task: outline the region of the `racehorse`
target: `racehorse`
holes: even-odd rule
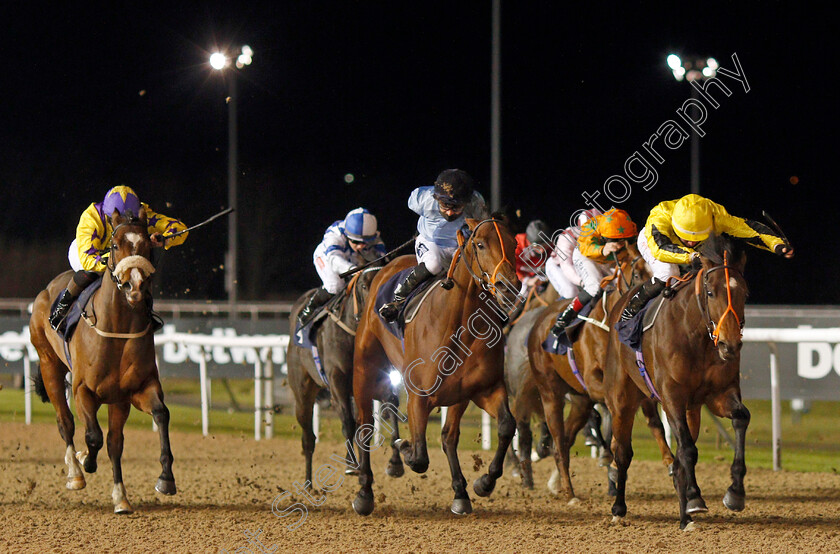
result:
[[[114,484],[112,496],[117,514],[132,513],[122,478],[121,459],[124,441],[123,428],[132,406],[151,415],[159,430],[162,471],[154,489],[169,496],[176,493],[169,437],[169,412],[166,406],[156,364],[151,318],[147,303],[151,297],[150,283],[154,268],[150,260],[152,244],[149,237],[145,211],[141,209],[137,217],[124,217],[114,213],[110,252],[101,285],[85,308],[86,322],[77,326],[66,349],[63,340],[50,326],[48,320],[52,301],[64,290],[74,271],[61,273],[36,297],[30,322],[30,339],[40,358],[40,368],[35,377],[36,390],[43,401],[52,403],[57,413],[59,431],[66,444],[65,462],[68,467],[66,487],[72,490],[83,489],[86,484],[82,469],[92,474],[97,468],[97,455],[103,444],[103,434],[95,415],[102,404],[108,404],[108,424],[107,447],[112,464]],[[70,368],[77,413],[84,419],[86,452],[76,452],[74,444],[75,423],[65,395],[65,378]]]
[[[604,279],[602,286],[611,281],[578,331],[571,330],[575,338],[572,350],[576,368],[572,367],[568,356],[549,353],[545,351],[542,345],[558,315],[570,301],[556,302],[537,316],[528,339],[528,355],[530,366],[545,412],[545,416],[554,441],[556,466],[559,473],[559,491],[554,490],[555,476],[550,481],[549,488],[556,492],[564,492],[569,503],[576,502],[569,472],[569,453],[577,434],[590,416],[596,403],[603,403],[605,396],[603,377],[604,359],[610,331],[603,321],[615,311],[615,306],[621,297],[634,285],[640,285],[651,276],[649,268],[638,251],[635,241],[630,240],[621,252],[613,275]],[[642,402],[642,408],[652,433],[658,443],[666,467],[674,461],[665,439],[664,430],[653,401]],[[570,395],[571,409],[565,424],[563,416],[566,394]],[[609,462],[609,452],[605,452],[604,464]]]
[[[353,367],[353,353],[356,330],[370,287],[371,281],[382,266],[369,267],[356,273],[346,288],[343,297],[334,303],[330,302],[325,308],[327,315],[315,332],[317,351],[327,382],[319,374],[312,350],[298,345],[293,340],[289,342],[287,353],[288,382],[295,399],[297,420],[302,430],[302,443],[306,467],[306,484],[312,483],[312,458],[315,448],[316,438],[313,431],[313,407],[319,392],[325,389],[329,390],[333,405],[337,408],[342,424],[342,433],[351,445],[356,431],[356,424],[351,404]],[[386,471],[390,476],[399,477],[405,473],[396,443],[399,438],[397,415],[391,412],[393,428],[392,441],[393,454]],[[315,289],[303,294],[294,305],[290,315],[290,329],[295,329],[297,315]],[[377,398],[389,402],[394,406],[398,406],[398,397],[389,385],[378,392]],[[348,449],[346,473],[352,474],[356,465],[355,458]]]
[[[647,385],[632,349],[619,341],[617,333],[611,333],[605,372],[606,403],[613,417],[613,448],[617,496],[611,510],[615,520],[626,516],[625,491],[627,471],[633,456],[631,437],[634,415],[639,404],[644,398],[658,395],[678,443],[673,477],[680,504],[680,529],[693,528],[691,514],[708,511],[694,476],[698,453],[695,444],[699,433],[701,410],[704,403],[715,416],[731,418],[736,442],[731,472],[732,481],[722,501],[729,510],[740,511],[744,508],[745,435],[751,415],[740,399],[740,355],[745,304],[748,292],[744,271],[746,256],[741,245],[724,236],[709,238],[701,250],[702,268],[690,275],[692,283],[677,289],[671,298],[665,298],[653,325],[642,337],[643,366],[651,382]],[[609,320],[615,325],[626,302],[626,297],[617,306]]]
[[[489,496],[502,473],[504,457],[515,431],[503,379],[504,343],[502,331],[506,311],[495,302],[512,307],[520,285],[514,270],[515,239],[504,221],[491,218],[480,221],[468,219],[469,237],[458,234],[460,246],[450,265],[445,286],[435,284],[405,330],[403,341],[390,333],[375,309],[376,302],[368,302],[356,335],[354,363],[354,393],[360,425],[370,425],[373,420],[371,401],[379,382],[386,379],[390,366],[400,369],[408,394],[408,420],[411,439],[400,442],[404,461],[417,473],[425,473],[429,464],[425,432],[433,407],[450,406],[442,432],[442,445],[449,463],[455,495],[451,508],[454,514],[468,514],[472,508],[457,454],[461,417],[471,400],[498,420],[498,447],[486,473],[476,480],[473,487],[478,496]],[[361,456],[360,489],[353,503],[355,512],[369,516],[374,507],[369,447],[360,443]],[[415,256],[403,256],[388,264],[372,281],[372,295],[392,276],[416,263]]]
[[[513,446],[509,450],[507,456],[507,465],[512,468],[511,473],[514,477],[521,477],[523,488],[533,488],[533,477],[531,469],[531,450],[533,439],[531,428],[531,420],[535,418],[539,421],[540,437],[536,447],[537,455],[542,459],[551,453],[551,440],[538,391],[529,365],[527,347],[527,338],[537,315],[558,298],[558,294],[552,285],[548,285],[542,294],[537,294],[535,290],[531,289],[520,313],[508,326],[505,360],[505,382],[509,397],[509,402],[517,427],[519,453],[515,452]]]

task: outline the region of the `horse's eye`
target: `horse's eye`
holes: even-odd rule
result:
[[[485,245],[481,242],[476,242],[476,247],[479,249],[484,249]]]
[[[711,291],[707,291],[707,296],[712,297],[714,297],[714,295],[713,291],[709,290]]]

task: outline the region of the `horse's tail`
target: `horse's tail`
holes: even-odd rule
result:
[[[31,377],[35,392],[42,401],[42,402],[46,403],[50,402],[43,379],[40,367],[40,363],[36,368],[33,376]]]

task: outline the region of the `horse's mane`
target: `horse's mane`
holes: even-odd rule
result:
[[[700,254],[716,265],[722,265],[724,262],[724,252],[731,263],[738,259],[739,260],[744,250],[741,242],[726,234],[719,234],[721,235],[712,234],[701,246],[699,250]]]

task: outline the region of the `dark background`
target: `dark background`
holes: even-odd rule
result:
[[[194,224],[227,206],[227,128],[226,83],[206,62],[215,47],[251,45],[254,62],[238,74],[239,147],[240,299],[284,299],[320,283],[310,258],[326,227],[355,207],[365,206],[377,216],[386,244],[397,245],[411,237],[417,218],[405,205],[413,187],[431,184],[440,169],[457,166],[470,172],[490,201],[491,2],[180,2],[164,5],[117,2],[95,7],[8,3],[0,7],[4,64],[0,102],[0,176],[3,216],[0,220],[0,296],[34,296],[46,283],[27,266],[66,268],[66,252],[82,210],[116,184],[129,184],[156,210]],[[737,53],[752,90],[719,76],[734,93],[710,113],[701,142],[701,193],[726,206],[732,214],[759,219],[764,208],[782,225],[798,251],[793,261],[752,249],[747,275],[755,304],[838,304],[840,293],[832,278],[840,269],[834,244],[838,220],[832,171],[837,152],[835,83],[837,23],[825,13],[782,3],[742,5],[694,3],[654,10],[627,3],[586,8],[558,2],[505,2],[502,7],[502,201],[510,212],[520,211],[523,223],[538,216],[554,227],[566,227],[570,213],[582,206],[581,192],[599,190],[610,175],[623,173],[624,161],[691,96],[689,83],[675,81],[665,63],[666,54],[714,56],[723,67],[734,69],[730,55]],[[227,244],[227,223],[220,220],[192,233],[184,246],[167,251],[160,263],[157,295],[166,298],[225,299],[222,265]],[[623,207],[641,225],[654,204],[689,193],[690,155],[688,141],[677,151],[664,151],[657,185],[647,193],[637,186]]]

